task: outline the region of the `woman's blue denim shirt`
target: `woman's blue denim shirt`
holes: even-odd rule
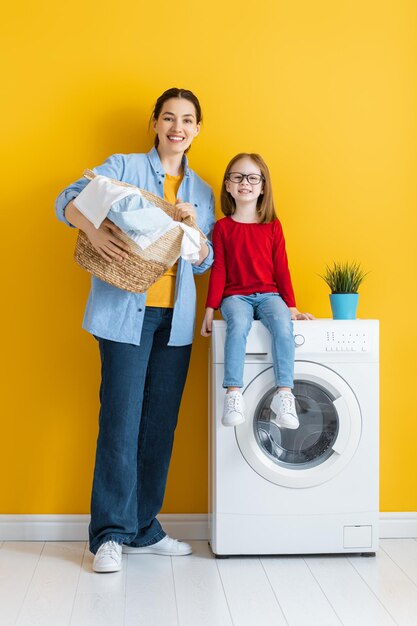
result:
[[[83,328],[96,336],[115,341],[140,345],[142,327],[146,304],[146,293],[135,294],[112,286],[92,276],[92,283],[83,321]],[[180,346],[192,343],[196,316],[196,292],[193,274],[202,274],[213,264],[213,248],[208,240],[209,254],[199,267],[180,258],[177,271],[173,317],[169,345]],[[154,147],[148,154],[115,154],[108,158],[105,163],[93,169],[96,173],[139,186],[163,198],[164,182],[164,171],[157,151]],[[187,159],[184,155],[184,176],[177,195],[184,201],[191,203],[196,209],[198,226],[208,237],[211,233],[214,223],[214,198],[211,188],[188,167]],[[71,226],[65,217],[64,211],[67,204],[76,197],[89,181],[85,178],[81,178],[61,192],[56,201],[55,206],[58,219]]]

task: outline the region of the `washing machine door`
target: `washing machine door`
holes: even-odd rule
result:
[[[361,431],[361,413],[357,399],[349,385],[334,371],[323,365],[305,361],[295,361],[294,392],[300,424],[297,430],[279,429],[271,419],[270,405],[275,389],[273,368],[269,367],[259,374],[244,390],[246,422],[235,429],[238,445],[245,459],[254,470],[266,479],[279,485],[294,488],[310,487],[324,483],[343,470],[353,457],[360,441]]]

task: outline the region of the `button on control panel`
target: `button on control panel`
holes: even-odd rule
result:
[[[326,351],[347,352],[367,352],[369,349],[369,341],[367,333],[361,331],[357,332],[353,331],[334,330],[326,331],[325,343],[326,347]]]

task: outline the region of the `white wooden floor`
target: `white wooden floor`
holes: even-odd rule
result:
[[[0,542],[0,626],[127,626],[311,626],[350,625],[354,626],[417,625],[417,539],[385,539],[380,542],[381,548],[375,558],[334,556],[330,557],[252,557],[215,560],[205,541],[193,542],[194,555],[172,558],[147,555],[125,555],[123,571],[115,574],[92,574],[92,556],[84,542]]]

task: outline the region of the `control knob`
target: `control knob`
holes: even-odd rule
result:
[[[294,336],[294,342],[296,347],[302,346],[305,342],[305,338],[303,335],[299,334],[298,334]]]

